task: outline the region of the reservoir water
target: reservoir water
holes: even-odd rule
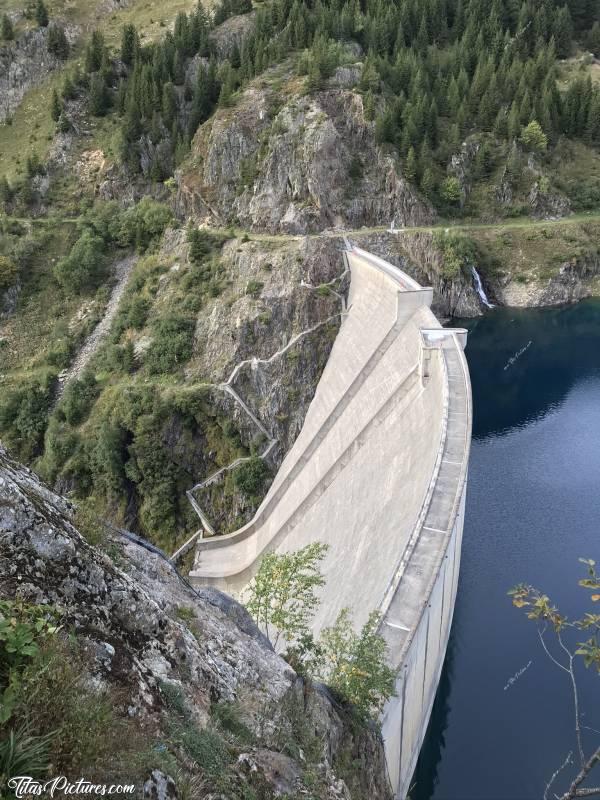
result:
[[[584,574],[578,557],[594,558],[600,564],[600,300],[558,309],[532,310],[494,309],[477,321],[457,322],[470,328],[467,354],[473,387],[474,425],[459,589],[446,661],[410,800],[526,800],[542,798],[549,779],[575,748],[572,698],[568,675],[553,665],[543,651],[533,623],[511,604],[506,591],[521,581],[542,588],[567,614],[580,616],[592,607],[587,594],[576,583]],[[581,666],[578,671],[587,749],[600,742],[600,677]],[[572,765],[561,774],[548,797],[565,790],[565,780],[575,775]],[[594,785],[600,783],[599,767]]]

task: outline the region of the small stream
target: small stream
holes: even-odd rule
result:
[[[506,591],[521,581],[541,587],[567,613],[578,616],[590,609],[589,597],[576,584],[583,575],[579,557],[600,559],[600,301],[595,300],[564,308],[548,310],[494,309],[477,321],[453,321],[469,328],[468,358],[473,388],[474,422],[460,582],[448,652],[429,728],[417,768],[410,800],[540,800],[553,773],[575,749],[573,714],[569,677],[552,664],[542,650],[533,624],[511,605]],[[584,724],[600,732],[600,676],[581,667],[579,675]],[[548,797],[565,790],[565,780],[575,775],[572,767],[562,773]],[[585,730],[587,747],[600,741],[600,734]]]

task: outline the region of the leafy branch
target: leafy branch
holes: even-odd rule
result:
[[[526,617],[537,624],[538,636],[545,653],[553,664],[569,676],[572,691],[575,733],[579,758],[579,771],[564,794],[555,796],[559,800],[573,800],[579,797],[600,796],[600,787],[582,787],[592,770],[600,763],[600,745],[590,755],[586,755],[582,731],[580,701],[575,667],[578,660],[582,660],[586,668],[595,667],[600,675],[600,613],[588,612],[578,619],[570,619],[555,606],[547,595],[536,588],[526,584],[520,584],[508,592],[514,606],[525,611]],[[593,604],[600,600],[600,576],[597,571],[595,561],[588,559],[579,559],[587,568],[587,577],[579,580],[579,586],[591,592],[590,599]],[[571,632],[578,634],[584,631],[587,638],[570,647],[565,641],[566,635]],[[546,788],[544,798],[560,772],[570,761],[570,756],[562,767],[555,772]],[[548,643],[546,637],[547,632],[553,632],[555,639],[555,654]]]

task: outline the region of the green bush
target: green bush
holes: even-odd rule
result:
[[[256,299],[259,297],[265,284],[257,280],[251,280],[247,283],[246,290],[246,294]]]
[[[458,233],[452,232],[450,233],[439,233],[435,235],[434,240],[435,245],[440,249],[443,259],[441,270],[442,277],[448,280],[452,280],[458,277],[463,270],[475,262],[477,257],[477,249],[475,243],[467,237]]]
[[[256,456],[238,466],[233,472],[233,478],[235,486],[248,498],[256,498],[261,492],[270,473],[270,471],[264,460]]]
[[[78,425],[86,418],[99,393],[99,388],[95,376],[90,370],[86,370],[80,378],[71,381],[65,389],[61,403],[59,407],[66,421],[71,425]]]
[[[54,270],[56,279],[69,294],[80,293],[97,287],[105,275],[106,260],[104,256],[104,241],[98,236],[89,231],[84,231],[72,247],[70,254],[57,263]]]
[[[92,687],[86,677],[88,671],[85,656],[75,636],[68,642],[57,636],[44,644],[22,673],[15,714],[26,725],[28,733],[45,743],[54,774],[81,775],[103,782],[103,778],[116,783],[121,776],[130,779],[141,778],[140,769],[144,760],[149,760],[148,747],[134,722],[116,715],[117,700],[109,690],[98,690]]]
[[[51,610],[46,607],[29,605],[20,601],[0,600],[0,726],[12,718],[18,703],[18,694],[21,688],[23,672],[30,661],[39,654],[42,643],[49,637],[54,635],[57,630]]]
[[[119,236],[120,242],[123,246],[135,246],[139,253],[143,253],[158,242],[165,229],[173,219],[173,215],[169,207],[148,197],[144,197],[139,203],[124,213],[122,217]]]
[[[388,698],[394,694],[395,674],[386,664],[386,642],[377,632],[381,616],[376,612],[371,613],[359,634],[354,631],[348,609],[342,609],[334,625],[322,632],[320,643],[325,655],[319,676],[346,701],[351,703],[360,716],[366,719],[380,712]]]
[[[212,252],[222,246],[225,239],[223,235],[215,233],[205,229],[190,227],[187,233],[187,240],[189,244],[189,259],[193,264],[198,265],[202,264]]]
[[[4,255],[0,255],[0,296],[9,288],[15,284],[18,273],[17,267],[11,259]]]
[[[158,320],[152,327],[153,340],[145,355],[145,367],[152,374],[169,373],[186,363],[191,358],[195,323],[193,319],[177,315],[173,315]]]
[[[40,452],[48,414],[50,408],[52,384],[51,375],[42,378],[30,380],[6,392],[0,400],[0,430],[4,435],[5,442],[20,460],[29,461]]]
[[[263,556],[257,574],[248,587],[246,607],[275,648],[282,637],[288,647],[285,656],[296,670],[324,681],[346,702],[350,703],[361,722],[376,717],[389,697],[394,694],[395,674],[386,664],[386,642],[378,633],[380,614],[372,612],[359,634],[354,631],[348,609],[342,610],[333,626],[324,630],[319,640],[315,641],[310,630],[310,624],[319,604],[317,593],[325,582],[318,565],[327,552],[327,546],[314,542],[295,552],[278,554],[270,552]]]

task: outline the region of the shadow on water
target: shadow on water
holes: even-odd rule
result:
[[[441,759],[445,742],[449,704],[450,689],[452,681],[454,654],[454,640],[451,636],[447,648],[446,657],[434,703],[427,733],[416,768],[412,783],[411,798],[417,791],[419,797],[432,797],[437,777],[437,766]]]
[[[460,581],[447,658],[415,776],[410,800],[533,800],[541,797],[551,775],[574,747],[572,703],[564,677],[543,654],[532,625],[508,602],[507,589],[523,580],[544,589],[570,615],[589,610],[577,581],[582,575],[578,557],[600,558],[600,301],[585,301],[575,306],[546,310],[496,310],[475,321],[454,321],[469,328],[467,352],[473,389],[474,421]],[[579,679],[586,724],[600,730],[599,677],[582,669]]]

